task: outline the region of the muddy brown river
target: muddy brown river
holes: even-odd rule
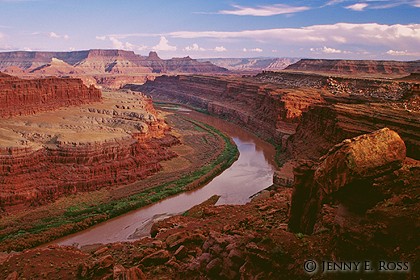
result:
[[[240,153],[238,160],[227,169],[202,188],[180,194],[109,220],[83,231],[62,238],[51,243],[80,246],[102,243],[108,243],[126,241],[148,236],[153,222],[178,214],[181,214],[195,205],[199,204],[216,194],[221,196],[217,204],[244,204],[250,201],[250,197],[271,185],[273,181],[275,151],[273,146],[261,140],[252,134],[235,125],[217,118],[195,112],[184,108],[177,113],[187,115],[193,119],[203,122],[215,127],[231,137],[236,144]]]

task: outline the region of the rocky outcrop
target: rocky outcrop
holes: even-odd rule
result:
[[[158,171],[162,168],[159,162],[176,156],[174,152],[168,150],[167,147],[178,143],[178,139],[168,134],[169,127],[157,114],[150,99],[143,95],[125,92],[121,93],[107,93],[103,101],[29,116],[14,117],[1,120],[0,139],[0,207],[4,210],[11,210],[50,202],[61,196],[82,191],[93,191],[104,187],[121,185],[137,181]]]
[[[362,134],[371,132],[384,127],[388,127],[398,133],[405,142],[407,147],[407,156],[420,159],[420,112],[410,111],[400,108],[396,108],[388,103],[373,103],[363,102],[358,104],[334,103],[338,100],[329,100],[335,104],[313,106],[309,111],[304,114],[298,127],[295,134],[288,138],[285,148],[286,153],[282,157],[297,158],[303,158],[315,160],[324,154],[337,143],[345,139],[354,137]]]
[[[357,203],[357,208],[352,205],[346,205],[346,207],[353,207],[353,210],[362,211],[374,205],[382,198],[381,194],[376,194],[373,186],[373,179],[383,176],[401,168],[406,155],[406,148],[404,143],[397,133],[386,128],[350,139],[348,139],[335,146],[321,159],[321,163],[316,168],[313,164],[304,163],[295,170],[295,181],[289,228],[295,232],[311,233],[318,217],[322,201],[333,196],[340,199],[342,203]]]
[[[21,79],[0,73],[0,117],[8,117],[18,115],[22,115],[33,114],[37,112],[56,109],[64,106],[77,105],[101,100],[101,92],[92,86],[88,88],[84,85],[80,79],[66,79],[52,78],[29,80]]]
[[[359,99],[372,100],[370,99],[383,100],[391,100],[393,101],[400,100],[405,96],[411,93],[415,86],[415,84],[401,80],[377,79],[363,77],[334,77],[313,73],[277,72],[264,71],[256,76],[256,79],[263,82],[275,83],[278,87],[289,88],[296,88],[309,87],[324,90],[325,94],[327,92],[336,96],[344,97],[348,97],[356,101]]]
[[[37,150],[8,148],[2,149],[0,157],[0,185],[2,189],[0,195],[0,208],[16,205],[34,206],[53,201],[61,196],[84,191],[92,191],[104,187],[125,184],[139,180],[153,174],[161,169],[160,161],[171,158],[175,155],[161,146],[161,144],[170,145],[176,143],[169,137],[159,140],[141,141],[129,137],[103,143],[80,145],[57,143],[55,147],[44,147]]]
[[[368,60],[339,60],[317,59],[301,59],[301,60],[287,67],[286,70],[317,72],[328,73],[345,74],[364,74],[379,75],[383,74],[390,75],[406,75],[411,73],[420,72],[420,61],[390,61]]]
[[[293,133],[301,117],[302,113],[308,109],[310,105],[323,101],[319,91],[311,89],[280,89],[249,80],[218,77],[202,76],[161,76],[143,85],[127,85],[126,88],[141,91],[151,95],[154,99],[187,104],[191,106],[203,109],[209,112],[243,125],[250,130],[267,139],[273,139],[278,143],[282,142],[283,137]]]

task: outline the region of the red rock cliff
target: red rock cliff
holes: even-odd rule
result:
[[[325,105],[314,105],[308,112],[304,114],[295,134],[290,137],[287,142],[285,157],[317,159],[328,151],[331,147],[345,139],[374,131],[381,128],[388,127],[396,131],[406,143],[407,149],[407,156],[418,159],[420,158],[420,113],[399,108],[392,107],[391,105],[382,103],[367,103],[349,104],[341,103]]]
[[[1,188],[0,199],[0,208],[16,205],[37,205],[52,201],[62,195],[76,193],[82,191],[93,191],[103,187],[129,183],[146,177],[160,170],[161,166],[159,162],[166,159],[172,158],[175,154],[163,148],[161,144],[169,145],[174,143],[175,139],[168,137],[159,140],[139,141],[130,137],[107,142],[78,145],[70,143],[60,143],[52,147],[45,146],[38,150],[6,148],[0,151],[0,184]]]
[[[182,103],[204,109],[219,116],[238,123],[266,139],[273,139],[279,143],[282,141],[282,137],[293,134],[302,114],[312,104],[323,101],[319,90],[311,89],[280,89],[274,86],[268,86],[251,80],[204,76],[162,76],[141,86],[131,85],[125,87],[141,91],[151,95],[155,99]]]
[[[101,92],[97,89],[93,87],[86,87],[80,79],[69,79],[51,78],[30,80],[21,79],[0,73],[0,117],[8,117],[18,115],[22,115],[33,114],[37,112],[50,110],[65,106],[74,105],[78,105],[90,102],[101,100]]]
[[[420,72],[420,61],[388,61],[366,60],[339,60],[317,59],[303,59],[285,68],[289,70],[336,73],[353,74],[363,73],[364,74],[385,74],[390,75],[394,74],[401,75],[417,72]]]
[[[168,134],[169,127],[157,114],[150,99],[143,95],[126,92],[124,93],[104,93],[104,98],[99,102],[25,116],[0,119],[0,209],[9,210],[50,202],[62,195],[95,190],[105,187],[121,185],[137,181],[162,169],[160,162],[177,155],[166,147],[179,143],[178,139]]]

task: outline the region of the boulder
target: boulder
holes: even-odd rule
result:
[[[384,128],[374,132],[345,140],[335,146],[324,156],[320,159],[320,163],[317,167],[314,162],[308,161],[303,162],[294,170],[295,180],[289,224],[289,230],[308,234],[312,233],[315,224],[323,201],[334,199],[344,204],[345,208],[355,212],[363,212],[385,197],[373,187],[373,180],[401,168],[406,155],[406,148],[404,142],[397,133],[387,128]]]

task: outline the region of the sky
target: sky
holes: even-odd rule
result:
[[[412,60],[420,60],[420,0],[367,0],[361,1],[343,0],[278,1],[224,0],[0,0],[0,51],[26,50],[31,51],[65,51],[95,49],[118,49],[131,50],[138,54],[146,55],[151,51],[157,51],[162,58],[181,57],[189,56],[193,58],[232,57],[292,57],[305,58]]]

